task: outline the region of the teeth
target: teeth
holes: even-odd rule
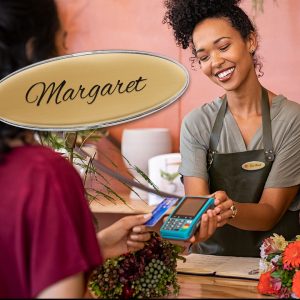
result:
[[[231,68],[227,70],[216,75],[220,78],[221,79],[232,73],[234,70],[234,68]]]

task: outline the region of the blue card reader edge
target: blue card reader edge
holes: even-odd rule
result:
[[[176,206],[173,212],[169,215],[167,219],[162,226],[160,230],[160,234],[162,238],[170,239],[175,240],[186,240],[193,236],[194,233],[198,227],[200,223],[200,220],[204,212],[210,208],[214,208],[214,198],[205,196],[184,196],[179,202]],[[185,199],[186,198],[207,198],[206,202],[201,208],[193,219],[193,220],[189,229],[183,231],[183,232],[168,230],[164,229],[164,225],[172,218],[173,214]]]

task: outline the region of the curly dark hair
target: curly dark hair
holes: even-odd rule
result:
[[[13,72],[32,63],[53,57],[57,55],[56,38],[56,34],[60,28],[60,24],[55,0],[0,0],[0,79]],[[19,128],[5,124],[0,121],[0,154],[9,151],[7,140],[9,139],[18,138],[22,139],[24,134],[24,129]],[[31,42],[30,56],[28,56],[28,42]]]
[[[193,63],[195,60],[196,52],[192,40],[192,34],[194,29],[197,24],[208,18],[226,18],[230,21],[232,25],[240,34],[243,39],[246,40],[252,32],[256,32],[256,28],[248,16],[238,5],[241,0],[165,0],[164,5],[167,9],[162,22],[171,26],[174,32],[174,36],[176,41],[176,44],[184,49],[191,47],[194,56]],[[259,67],[259,71],[262,75],[261,69],[262,65],[258,60],[258,59],[253,52],[253,57],[254,65]]]

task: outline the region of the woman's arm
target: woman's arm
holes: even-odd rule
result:
[[[215,210],[218,215],[218,227],[227,223],[240,229],[258,231],[267,231],[273,228],[283,215],[291,204],[299,190],[299,185],[296,186],[283,188],[268,188],[264,189],[261,199],[258,203],[243,203],[235,202],[234,199],[230,199],[225,192],[219,191],[215,193],[217,207]],[[205,195],[209,193],[207,183],[204,179],[193,177],[185,177],[184,179],[185,193],[189,195]],[[238,211],[236,216],[234,219],[230,219],[232,213],[230,208],[233,203]]]
[[[143,224],[151,217],[151,213],[146,215],[136,215],[124,217],[108,227],[99,232],[97,235],[101,250],[104,259],[126,253],[126,252],[138,250],[144,247],[146,241],[150,239],[150,234],[147,228]],[[68,277],[57,282],[43,290],[36,298],[82,298],[85,292],[85,282],[83,273],[78,273],[78,274]]]
[[[228,222],[229,224],[241,229],[248,230],[262,231],[266,231],[272,229],[288,209],[294,199],[296,195],[299,190],[299,185],[296,186],[283,188],[266,188],[264,191],[260,200],[258,204],[252,203],[242,203],[234,202],[234,203],[238,210],[236,217]],[[220,208],[221,210],[224,204],[220,203]]]
[[[56,298],[81,298],[83,297],[86,290],[84,276],[82,272],[71,276],[70,276],[59,281],[53,284],[45,289],[37,295],[37,298],[49,298],[47,299]]]
[[[201,178],[197,177],[189,177],[185,176],[184,179],[184,184],[185,194],[188,195],[193,196],[197,196],[201,195],[201,196],[210,194],[209,193],[209,189],[207,181]]]

